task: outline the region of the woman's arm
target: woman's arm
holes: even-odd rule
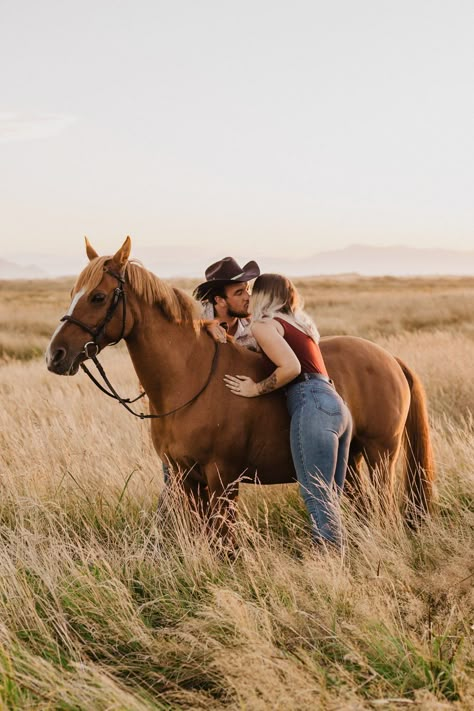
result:
[[[251,330],[259,346],[276,366],[275,371],[267,378],[257,383],[250,378],[242,375],[234,376],[226,375],[224,379],[226,386],[235,394],[245,397],[254,397],[265,394],[282,387],[294,379],[301,371],[301,366],[295,354],[283,337],[279,330],[281,326],[273,320],[252,324]]]

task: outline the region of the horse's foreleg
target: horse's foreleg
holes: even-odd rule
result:
[[[206,522],[209,515],[209,493],[205,477],[200,468],[196,464],[189,473],[188,471],[182,478],[182,485],[191,509],[199,514]]]
[[[239,483],[237,478],[232,479],[224,478],[217,463],[213,463],[205,468],[206,477],[208,485],[209,501],[209,515],[208,519],[210,532],[219,536],[227,543],[232,543],[232,525],[235,521],[236,513],[236,505],[238,494]]]
[[[175,468],[171,463],[169,459],[166,455],[161,455],[161,461],[162,467],[164,488],[161,491],[158,498],[158,511],[162,511],[166,508],[169,496],[169,489],[171,485],[175,480],[174,473]]]

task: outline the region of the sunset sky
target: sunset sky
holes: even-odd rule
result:
[[[20,260],[39,254],[83,259],[83,234],[87,234],[99,252],[115,251],[127,233],[133,236],[135,255],[154,247],[175,245],[177,258],[186,260],[186,253],[221,256],[228,253],[244,259],[266,254],[303,256],[356,243],[474,249],[474,5],[472,0],[338,0],[328,1],[206,0],[82,0],[0,0],[2,88],[0,104],[0,233],[3,256]]]

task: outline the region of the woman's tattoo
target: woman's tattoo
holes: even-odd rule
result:
[[[262,381],[257,384],[258,390],[258,394],[261,395],[266,394],[272,391],[276,388],[277,382],[277,378],[275,373],[272,373],[271,375]]]

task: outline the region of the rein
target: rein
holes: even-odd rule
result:
[[[155,419],[167,417],[181,410],[195,402],[208,386],[216,369],[219,351],[217,342],[215,342],[215,348],[209,374],[204,385],[190,400],[167,412],[160,414],[146,414],[142,412],[138,413],[131,409],[130,405],[145,396],[145,391],[133,399],[121,397],[111,383],[97,357],[100,347],[97,341],[103,335],[108,324],[111,320],[121,300],[122,302],[122,326],[119,338],[108,345],[116,345],[124,336],[126,321],[126,293],[123,287],[125,280],[124,275],[115,273],[110,270],[106,270],[109,274],[117,279],[119,284],[114,290],[114,295],[111,303],[101,324],[92,328],[72,316],[67,314],[60,319],[61,322],[70,322],[80,327],[92,336],[92,340],[85,343],[83,351],[87,359],[92,359],[108,390],[100,384],[84,363],[79,364],[81,368],[92,381],[102,392],[116,400],[131,414],[141,419]],[[89,352],[92,345],[94,352]]]
[[[147,393],[143,392],[134,399],[123,398],[118,394],[110,382],[102,366],[98,360],[96,354],[89,356],[94,363],[103,379],[110,392],[105,389],[96,379],[83,363],[81,363],[81,368],[101,391],[117,400],[126,410],[136,417],[142,419],[154,419],[163,418],[173,414],[181,410],[195,402],[208,386],[216,369],[219,351],[217,342],[215,342],[215,348],[210,371],[207,379],[205,383],[202,387],[191,399],[177,407],[167,412],[159,414],[146,414],[142,412],[138,413],[131,409],[129,405],[143,397]]]

